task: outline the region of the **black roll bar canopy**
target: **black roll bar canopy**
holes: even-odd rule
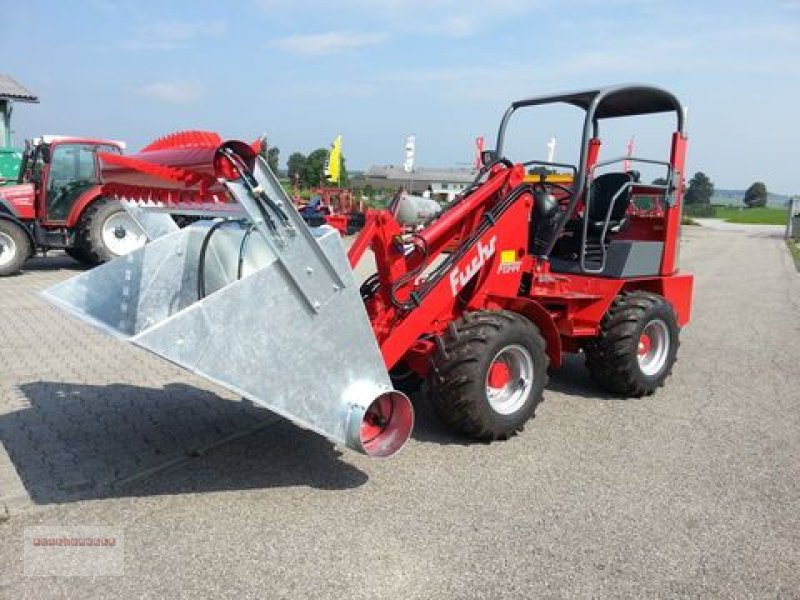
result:
[[[681,135],[685,135],[686,109],[674,94],[663,89],[645,84],[631,83],[600,88],[534,97],[513,102],[503,115],[498,132],[495,154],[500,159],[502,155],[508,121],[517,109],[550,104],[568,104],[585,110],[585,114],[578,171],[575,181],[571,198],[562,220],[550,240],[545,254],[549,255],[568,218],[572,213],[586,186],[587,173],[586,164],[590,138],[598,135],[598,120],[604,119],[670,112],[676,113],[676,129]]]
[[[502,156],[506,129],[511,116],[518,109],[532,106],[561,103],[577,107],[586,111],[584,134],[596,126],[596,120],[668,112],[675,112],[677,119],[677,131],[683,134],[685,129],[685,109],[681,102],[672,93],[657,87],[641,84],[621,84],[602,88],[547,95],[518,100],[512,103],[503,116],[498,133],[495,149],[498,156]],[[584,144],[588,142],[588,135],[584,135]]]

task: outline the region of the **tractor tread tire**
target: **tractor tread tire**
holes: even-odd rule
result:
[[[585,346],[586,365],[593,380],[603,389],[614,394],[627,397],[639,397],[651,395],[665,384],[677,359],[677,352],[680,344],[677,320],[672,306],[660,295],[644,291],[624,292],[615,298],[602,321],[599,334]],[[669,330],[670,344],[665,364],[661,371],[653,376],[646,376],[640,369],[637,356],[638,341],[642,331],[651,318],[657,317],[665,322]]]
[[[547,383],[548,358],[545,349],[545,342],[536,326],[526,318],[510,311],[479,311],[466,314],[450,325],[443,335],[432,360],[432,367],[428,380],[429,387],[428,394],[433,410],[442,421],[452,429],[471,438],[488,441],[507,439],[523,429],[526,422],[533,417]],[[501,415],[492,409],[486,397],[486,378],[490,363],[503,346],[513,343],[523,345],[529,352],[534,364],[534,380],[529,397],[520,409],[509,415]]]
[[[84,262],[90,265],[98,265],[118,257],[107,248],[102,239],[102,231],[103,223],[108,217],[107,213],[113,213],[124,209],[118,201],[104,198],[98,198],[83,211],[78,223],[78,238],[75,246],[76,253],[84,257]]]
[[[93,202],[84,210],[79,219],[77,226],[78,233],[75,248],[75,253],[83,257],[81,261],[93,266],[101,264],[104,260],[97,251],[96,238],[91,234],[96,216],[101,207],[107,204],[107,200],[99,199]]]
[[[33,248],[28,234],[21,226],[14,222],[6,219],[0,219],[0,231],[10,237],[13,241],[15,246],[16,252],[11,261],[7,264],[0,267],[0,277],[9,276],[18,273],[21,269],[25,261],[33,255]]]

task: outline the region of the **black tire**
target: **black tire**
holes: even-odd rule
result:
[[[437,415],[453,430],[475,439],[488,440],[506,439],[523,429],[526,422],[533,417],[535,409],[540,402],[547,382],[548,357],[545,351],[545,342],[536,326],[526,318],[509,311],[480,311],[466,314],[448,328],[434,356],[429,381],[429,399]],[[525,393],[523,378],[511,385],[517,387],[522,384],[517,401],[512,404],[510,412],[498,412],[490,399],[488,385],[490,370],[497,357],[509,353],[530,358],[530,388]]]
[[[0,219],[0,276],[6,276],[13,275],[19,272],[24,262],[32,255],[33,249],[27,232],[21,226],[14,222],[4,219]]]
[[[675,363],[679,344],[679,329],[674,311],[669,303],[659,295],[642,291],[635,291],[622,294],[615,299],[602,321],[600,334],[585,347],[586,365],[594,381],[607,391],[623,396],[638,397],[652,394],[659,387],[663,386]],[[660,359],[651,367],[658,370],[647,373],[640,362],[639,352],[645,348],[641,341],[643,333],[648,328],[665,332],[668,345],[663,352],[663,364]],[[648,335],[648,348],[652,346]],[[663,323],[664,327],[658,326],[656,322]]]
[[[104,223],[112,216],[125,210],[121,203],[100,198],[96,200],[85,209],[80,218],[78,224],[77,242],[75,248],[77,254],[83,257],[83,262],[92,265],[100,264],[115,258],[119,255],[112,251],[103,240],[102,232]]]

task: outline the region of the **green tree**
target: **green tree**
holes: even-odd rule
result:
[[[342,154],[340,161],[340,180],[338,184],[341,187],[347,187],[349,183],[349,176],[346,167],[346,160]]]
[[[277,176],[279,168],[279,161],[280,151],[278,147],[274,146],[268,148],[267,153],[266,159],[268,164],[270,168]]]
[[[712,198],[714,193],[714,186],[709,177],[702,172],[697,172],[690,180],[685,196],[685,204],[710,204]]]
[[[767,205],[768,194],[766,186],[763,182],[757,181],[752,184],[745,192],[744,201],[748,208],[763,207]]]
[[[271,170],[277,175],[279,167],[279,158],[280,150],[276,147],[270,147],[268,143],[268,139],[266,135],[262,135],[259,139],[259,155],[266,160]]]
[[[312,187],[319,186],[324,180],[324,168],[328,154],[328,149],[324,148],[318,148],[308,155],[301,179],[306,187]]]
[[[304,184],[305,171],[307,165],[308,159],[303,153],[295,152],[289,156],[287,163],[288,177],[292,183],[298,182],[301,186]]]

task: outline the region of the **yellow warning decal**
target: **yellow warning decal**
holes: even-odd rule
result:
[[[502,250],[501,253],[501,263],[512,263],[517,261],[517,255],[515,250]]]

